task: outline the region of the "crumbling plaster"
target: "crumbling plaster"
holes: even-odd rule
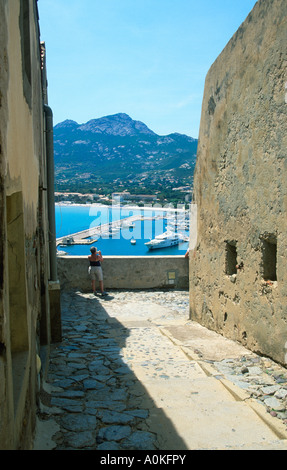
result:
[[[253,10],[209,70],[205,85],[195,177],[195,201],[198,207],[198,244],[190,258],[190,289],[191,317],[211,328],[283,363],[285,359],[285,344],[287,340],[287,285],[286,272],[287,240],[287,184],[287,104],[285,99],[287,76],[286,36],[287,26],[287,4],[285,0],[262,0],[257,2]],[[277,248],[277,280],[268,282],[263,275],[263,240],[271,238],[275,240]],[[226,246],[228,242],[236,245],[238,265],[244,263],[233,276],[226,274]]]

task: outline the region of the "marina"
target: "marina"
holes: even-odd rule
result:
[[[130,229],[135,227],[134,221],[154,220],[152,217],[146,217],[139,215],[133,216],[111,222],[94,227],[89,227],[88,229],[84,230],[65,236],[56,239],[57,246],[62,245],[91,245],[101,237],[113,236],[116,233],[123,228],[128,228]],[[158,218],[164,218],[159,216]]]
[[[133,216],[126,219],[119,220],[111,222],[94,227],[89,227],[89,228],[63,237],[57,238],[57,246],[62,245],[90,245],[94,242],[98,240],[101,236],[110,236],[116,233],[123,227],[128,223],[128,225],[137,220],[141,220],[141,216]]]
[[[58,255],[70,255],[75,256],[88,254],[91,245],[95,245],[106,255],[147,256],[154,254],[159,255],[172,255],[185,254],[189,243],[189,219],[187,211],[171,211],[155,209],[144,209],[127,207],[121,208],[102,207],[70,206],[56,206],[56,215],[57,235],[56,239]],[[166,239],[164,243],[159,244],[154,242],[158,237]],[[175,233],[176,243],[171,243],[170,233]]]

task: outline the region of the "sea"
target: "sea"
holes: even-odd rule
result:
[[[163,255],[167,256],[184,255],[188,248],[189,242],[185,241],[176,246],[153,250],[149,250],[145,243],[164,232],[169,222],[169,218],[175,215],[175,210],[145,207],[144,208],[121,206],[102,206],[94,204],[88,205],[80,205],[57,203],[55,206],[56,228],[56,238],[67,236],[80,231],[93,227],[112,222],[132,216],[139,215],[145,219],[135,221],[132,227],[127,226],[111,236],[103,235],[92,243],[101,251],[103,256],[107,255],[114,256],[146,256]],[[68,255],[81,256],[89,255],[91,245],[59,245],[58,251],[64,252]],[[136,243],[132,244],[130,239],[134,239]],[[188,236],[188,232],[181,232]]]

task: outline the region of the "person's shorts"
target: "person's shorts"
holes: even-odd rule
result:
[[[103,274],[101,266],[90,266],[88,270],[90,276],[92,280],[104,281],[103,280]]]

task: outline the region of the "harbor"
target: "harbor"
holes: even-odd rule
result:
[[[123,254],[128,255],[147,255],[156,249],[158,254],[184,254],[188,246],[189,236],[189,217],[187,211],[172,212],[155,210],[107,210],[107,208],[103,211],[93,208],[88,219],[80,223],[81,215],[79,211],[85,212],[85,208],[60,207],[62,221],[58,216],[58,224],[64,226],[56,240],[58,255],[81,255],[87,253],[87,247],[96,244],[107,255]],[[71,211],[67,224],[65,213]],[[69,226],[72,221],[72,230]],[[73,212],[74,208],[78,212]],[[162,253],[159,248],[163,248]]]
[[[110,222],[86,229],[63,237],[57,238],[57,246],[62,245],[91,245],[101,237],[106,236],[104,237],[111,236],[116,233],[122,228],[128,227],[132,227],[132,225],[135,221],[144,220],[153,220],[149,217],[145,217],[138,215],[133,216],[129,217],[123,219]]]

